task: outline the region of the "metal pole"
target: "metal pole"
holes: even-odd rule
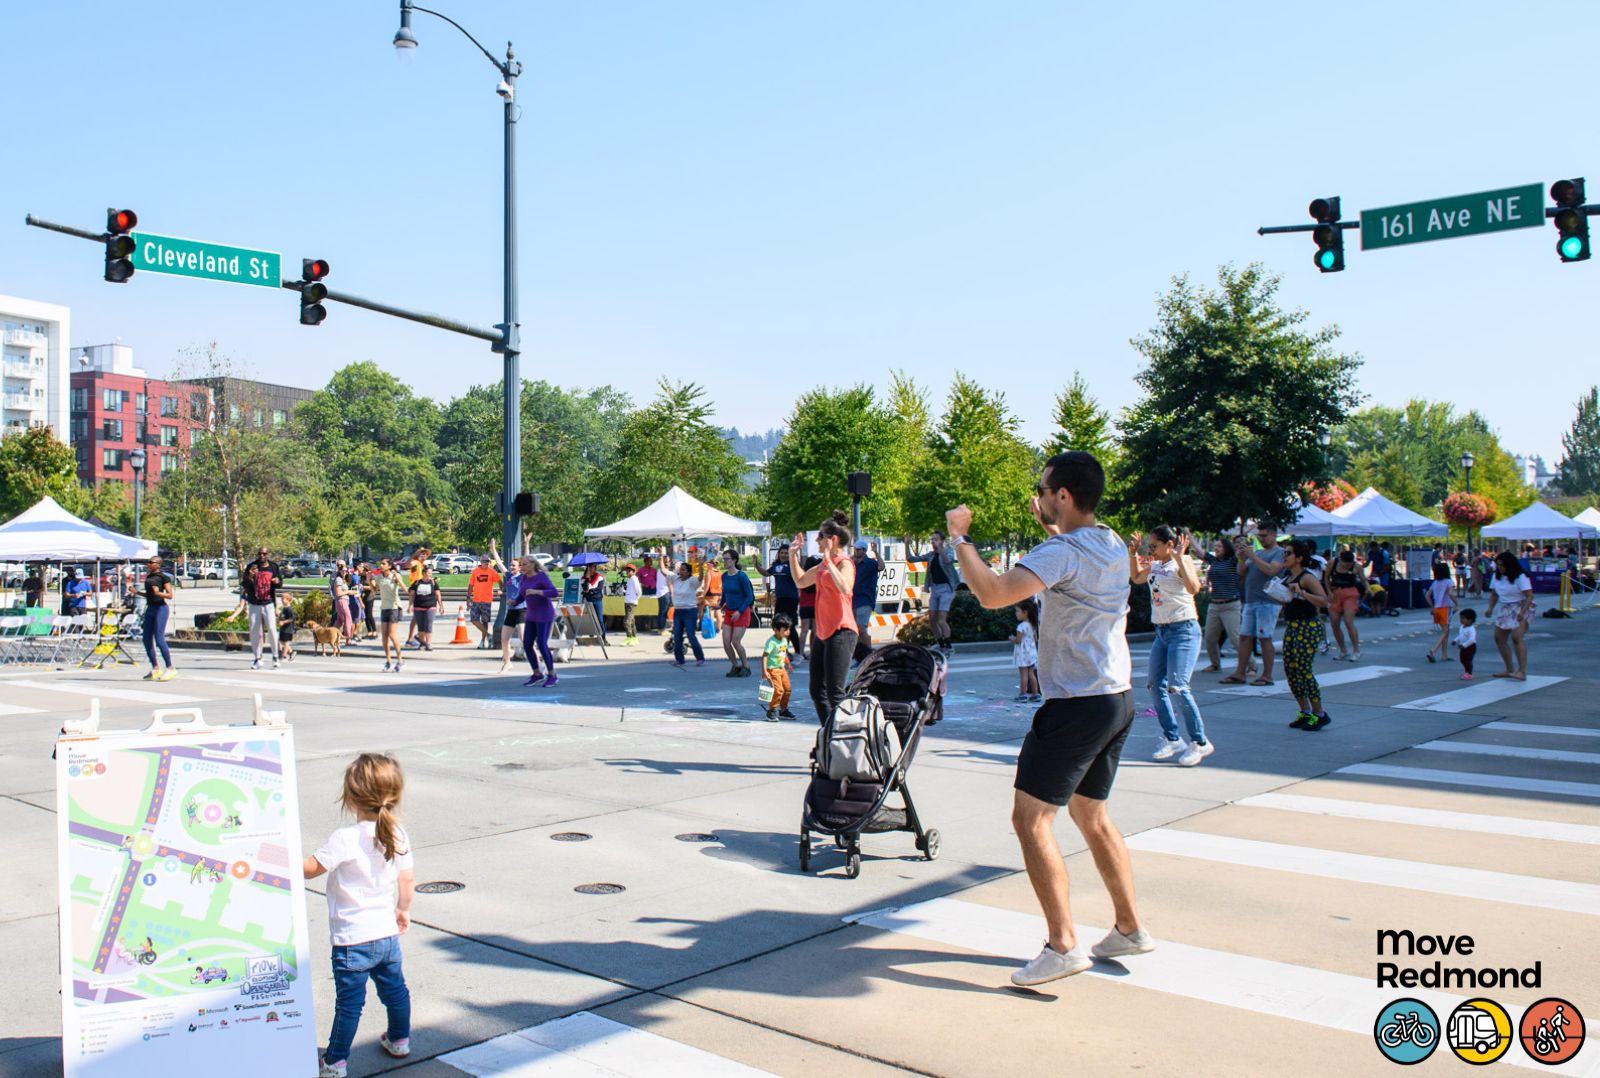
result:
[[[512,557],[522,554],[515,499],[521,485],[520,394],[520,347],[517,306],[516,199],[515,144],[516,119],[515,82],[521,66],[515,62],[511,45],[508,41],[503,74],[510,91],[504,97],[504,232],[503,273],[504,279],[502,339],[496,350],[504,352],[504,484],[502,494],[503,549]]]
[[[1464,468],[1465,484],[1465,493],[1471,495],[1471,467],[1469,466]],[[1467,548],[1469,562],[1472,556],[1472,527],[1469,522],[1466,530],[1467,534]]]
[[[858,540],[861,536],[861,500],[859,495],[852,495],[852,533]]]
[[[142,500],[142,470],[136,477],[134,496],[135,526],[136,538],[142,538],[141,504]]]

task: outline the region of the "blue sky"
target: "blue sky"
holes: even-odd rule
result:
[[[797,394],[817,384],[881,383],[902,367],[941,395],[958,368],[1004,391],[1032,437],[1046,434],[1051,396],[1077,367],[1108,406],[1130,403],[1139,359],[1127,342],[1152,324],[1155,299],[1177,272],[1210,281],[1219,263],[1259,260],[1284,276],[1283,299],[1341,327],[1371,401],[1396,404],[1420,394],[1482,409],[1510,449],[1555,457],[1575,399],[1597,376],[1589,306],[1600,263],[1559,264],[1553,227],[1363,253],[1352,235],[1346,273],[1318,275],[1309,236],[1256,237],[1257,224],[1302,222],[1311,196],[1341,194],[1346,211],[1587,173],[1600,197],[1600,159],[1579,150],[1597,101],[1593,79],[1557,80],[1561,51],[1543,16],[1502,3],[1142,5],[876,0],[870,2],[437,0],[495,52],[511,37],[526,68],[520,89],[523,373],[581,387],[606,381],[645,398],[659,375],[706,383],[723,422],[749,431],[780,424]],[[157,374],[180,348],[214,339],[263,378],[316,387],[345,362],[372,357],[435,398],[499,378],[499,361],[479,342],[334,304],[321,328],[299,326],[295,295],[142,273],[124,287],[102,283],[97,247],[23,226],[25,212],[98,228],[106,205],[134,207],[144,229],[282,251],[287,269],[306,256],[329,258],[335,287],[488,325],[500,320],[500,112],[494,69],[449,25],[418,14],[415,62],[394,60],[394,0],[244,5],[171,0],[155,6],[80,2],[7,8],[6,165],[0,172],[0,291],[71,305],[74,345],[120,338]]]

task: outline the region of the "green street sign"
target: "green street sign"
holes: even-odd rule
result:
[[[280,253],[242,248],[202,241],[137,232],[132,234],[135,244],[131,259],[135,271],[146,271],[273,288],[282,287]]]
[[[1538,183],[1362,211],[1360,216],[1361,248],[1365,250],[1540,226],[1545,223],[1543,186]]]

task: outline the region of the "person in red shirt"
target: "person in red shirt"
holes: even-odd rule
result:
[[[853,538],[847,526],[848,517],[842,512],[837,512],[820,526],[817,539],[820,558],[817,564],[809,568],[802,567],[799,555],[805,544],[804,534],[796,534],[790,548],[791,572],[796,585],[802,589],[813,585],[815,589],[815,623],[810,655],[810,691],[820,722],[825,722],[843,696],[851,662],[858,638],[858,632],[851,606],[856,568],[849,554]]]
[[[469,619],[480,634],[480,649],[490,648],[490,636],[496,587],[502,582],[502,576],[494,566],[490,554],[480,556],[478,567],[468,577]]]

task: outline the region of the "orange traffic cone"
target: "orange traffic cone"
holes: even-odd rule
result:
[[[459,605],[454,637],[451,643],[457,645],[470,644],[467,627],[465,612],[465,604]]]

